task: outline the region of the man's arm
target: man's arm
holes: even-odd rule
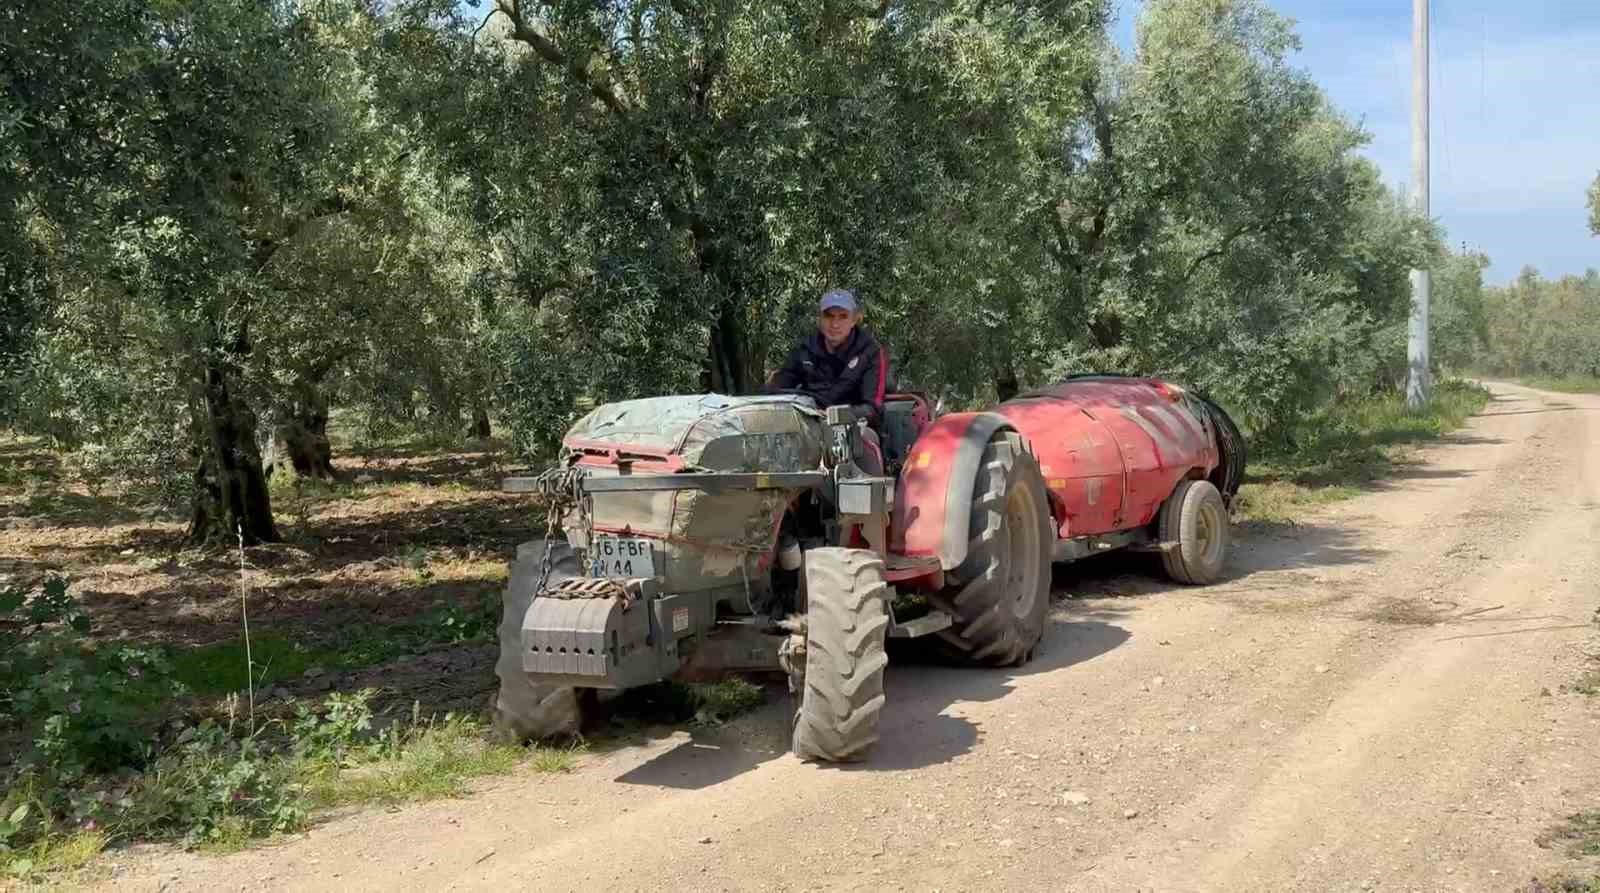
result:
[[[799,387],[803,380],[802,375],[803,346],[796,345],[791,351],[782,367],[771,375],[766,384],[766,390],[770,392]]]

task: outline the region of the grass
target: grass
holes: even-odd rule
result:
[[[359,804],[390,805],[459,796],[467,792],[469,781],[480,776],[510,773],[526,755],[521,747],[493,743],[477,723],[461,718],[451,718],[440,723],[423,726],[406,735],[402,744],[377,759],[348,768],[325,762],[308,763],[298,773],[307,779],[307,795],[314,805],[324,807]],[[533,753],[534,771],[552,771],[540,768],[542,751]]]
[[[1561,823],[1549,829],[1535,840],[1539,845],[1546,848],[1563,847],[1567,855],[1576,858],[1591,856],[1600,856],[1600,808],[1573,814]]]
[[[1595,875],[1586,880],[1582,878],[1566,874],[1559,874],[1535,879],[1526,889],[1526,893],[1600,893],[1600,875]]]
[[[35,880],[45,876],[78,870],[90,864],[105,848],[109,839],[105,833],[98,831],[81,831],[70,834],[45,838],[19,850],[11,851],[0,851],[0,878],[10,877],[23,881]]]
[[[174,653],[172,659],[175,678],[193,691],[204,694],[220,694],[242,691],[246,688],[246,663],[244,642],[240,640],[195,647]],[[338,652],[325,649],[314,649],[272,633],[252,634],[250,653],[254,663],[256,688],[262,688],[280,681],[299,678],[311,667],[336,663],[341,656]]]
[[[697,720],[714,722],[725,721],[753,710],[765,702],[765,694],[761,687],[738,677],[731,677],[716,683],[693,685],[689,686],[697,707],[695,714]]]
[[[1596,666],[1583,674],[1577,681],[1568,687],[1571,691],[1588,696],[1600,696],[1600,666]]]
[[[1558,377],[1538,377],[1517,379],[1518,383],[1534,389],[1566,393],[1593,394],[1600,393],[1600,377],[1570,375]]]
[[[485,597],[479,604],[464,608],[448,604],[410,619],[394,623],[347,629],[331,638],[314,643],[296,642],[274,633],[253,633],[250,650],[257,689],[302,677],[309,669],[352,670],[381,664],[439,646],[480,640],[494,633],[501,608],[497,597]],[[173,653],[174,677],[199,694],[218,695],[246,690],[245,649],[242,639],[194,647]]]
[[[1392,476],[1404,462],[1404,447],[1436,439],[1461,425],[1487,404],[1488,391],[1461,381],[1440,382],[1427,406],[1415,414],[1405,408],[1403,396],[1396,394],[1345,403],[1320,412],[1299,426],[1293,445],[1265,444],[1251,456],[1245,484],[1241,487],[1237,509],[1244,519],[1268,523],[1291,523],[1308,509],[1350,498],[1375,483]]]
[[[567,773],[576,768],[579,758],[588,748],[581,743],[565,747],[549,747],[535,746],[532,751],[530,764],[534,772],[548,774]]]

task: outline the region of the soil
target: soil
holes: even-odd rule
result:
[[[842,768],[803,764],[785,751],[790,703],[777,693],[761,711],[711,731],[659,728],[591,752],[571,774],[522,773],[484,783],[474,797],[338,818],[280,843],[220,858],[150,847],[110,854],[103,887],[135,890],[302,889],[771,890],[1514,890],[1546,872],[1598,870],[1536,841],[1565,816],[1600,805],[1600,699],[1566,688],[1594,665],[1600,545],[1600,397],[1557,396],[1499,384],[1488,410],[1368,494],[1318,510],[1294,525],[1241,527],[1224,582],[1201,588],[1165,583],[1149,556],[1112,556],[1056,569],[1056,605],[1036,660],[1012,671],[891,666],[879,745],[867,763]]]
[[[242,642],[241,596],[247,605],[251,634],[276,636],[312,653],[334,654],[356,637],[383,638],[383,632],[448,609],[469,615],[501,590],[517,543],[542,532],[542,514],[528,498],[499,492],[501,478],[514,473],[505,444],[488,440],[457,451],[398,448],[357,449],[334,455],[343,482],[333,489],[312,482],[276,491],[273,504],[284,542],[233,550],[192,550],[184,540],[186,520],[152,507],[131,508],[118,492],[92,492],[39,443],[0,443],[0,460],[15,469],[0,485],[0,582],[59,574],[70,582],[69,591],[92,620],[95,639],[103,643],[189,647]],[[414,651],[377,667],[316,667],[308,677],[271,681],[278,700],[373,686],[377,706],[431,713],[482,711],[494,687],[492,644],[452,644],[444,634],[435,642],[413,631]]]

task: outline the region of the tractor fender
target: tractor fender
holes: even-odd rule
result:
[[[934,421],[924,431],[908,452],[896,489],[891,531],[891,544],[899,553],[911,556],[938,556],[943,570],[954,570],[965,560],[968,548],[970,519],[975,483],[986,447],[997,433],[1016,430],[1009,420],[993,412],[947,414]]]

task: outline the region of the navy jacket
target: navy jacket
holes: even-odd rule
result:
[[[871,334],[857,326],[839,353],[830,353],[820,332],[814,332],[795,346],[784,364],[772,377],[768,387],[799,389],[813,397],[821,408],[839,405],[852,405],[858,418],[865,418],[873,427],[878,424],[890,378],[890,365],[887,353]]]

